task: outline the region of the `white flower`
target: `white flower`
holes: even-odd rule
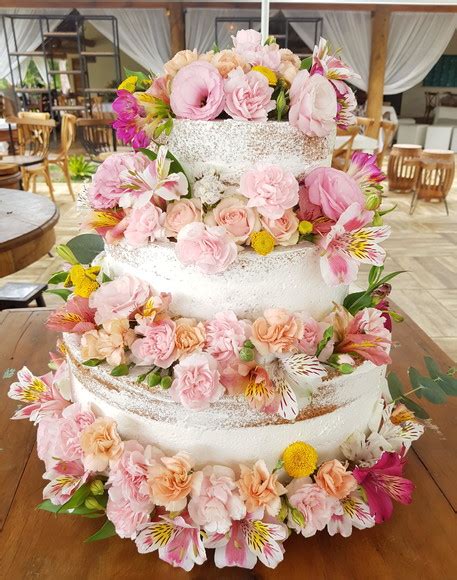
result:
[[[206,172],[202,177],[197,177],[193,187],[193,192],[194,196],[200,199],[204,203],[208,205],[212,205],[220,201],[226,188],[219,175],[214,170]]]

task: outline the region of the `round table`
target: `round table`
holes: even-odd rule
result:
[[[43,196],[24,191],[8,189],[0,189],[0,277],[6,276],[15,272],[34,262],[50,251],[55,242],[55,236],[54,227],[59,217],[59,211],[56,205],[49,199]]]

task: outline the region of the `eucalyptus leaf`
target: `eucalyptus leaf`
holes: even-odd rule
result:
[[[67,245],[73,253],[79,263],[87,265],[92,263],[96,256],[100,254],[104,249],[104,245],[103,238],[96,234],[82,234],[70,240]]]
[[[101,528],[95,533],[84,541],[87,543],[102,540],[116,535],[115,527],[111,521],[107,519]]]
[[[437,381],[431,378],[423,376],[413,367],[407,370],[412,385],[416,391],[416,395],[420,398],[422,396],[432,403],[437,404],[443,403],[446,399],[446,394]]]
[[[428,419],[429,415],[419,404],[407,397],[403,396],[400,401],[411,411],[415,414],[416,417],[420,419]]]
[[[387,378],[388,385],[389,391],[391,396],[394,401],[398,400],[403,397],[403,386],[397,374],[393,372],[390,372]]]
[[[62,283],[66,280],[68,276],[68,272],[66,271],[60,271],[55,273],[49,278],[48,283],[49,284],[58,284]]]
[[[65,301],[67,301],[69,297],[72,293],[72,291],[67,289],[47,289],[49,290],[45,290],[45,293],[57,295]]]

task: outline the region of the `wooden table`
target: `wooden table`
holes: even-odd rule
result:
[[[103,580],[107,579],[138,580],[147,578],[240,579],[269,579],[390,580],[443,580],[457,576],[457,551],[455,546],[457,495],[457,465],[455,449],[457,438],[457,399],[450,400],[446,405],[428,407],[440,432],[429,430],[415,445],[410,454],[406,474],[417,486],[410,507],[396,504],[393,519],[372,529],[355,532],[347,539],[322,532],[309,539],[293,535],[286,543],[285,560],[274,571],[259,565],[252,571],[226,568],[221,571],[214,567],[210,550],[210,561],[203,566],[196,566],[189,575],[160,561],[156,554],[138,555],[134,542],[114,538],[91,544],[82,541],[100,527],[100,521],[73,516],[58,516],[33,509],[40,502],[43,486],[43,465],[37,458],[35,447],[36,428],[29,422],[9,420],[17,405],[5,396],[11,379],[1,381],[0,427],[2,452],[0,475],[0,577],[15,579],[34,578],[54,580]],[[0,343],[0,377],[6,367],[20,369],[25,363],[37,374],[47,372],[47,352],[53,348],[57,336],[44,328],[43,323],[49,313],[44,309],[0,312],[0,332],[3,339]],[[394,368],[403,378],[410,363],[423,371],[423,355],[430,354],[443,368],[451,364],[450,359],[407,317],[404,323],[395,327],[395,338],[401,344],[394,350]]]
[[[54,227],[59,217],[59,211],[56,205],[49,199],[43,196],[24,191],[7,189],[0,189],[0,277],[11,274],[34,262],[50,251],[55,242],[55,236]]]

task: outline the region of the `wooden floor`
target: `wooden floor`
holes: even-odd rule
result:
[[[457,360],[457,178],[448,199],[451,215],[447,216],[443,205],[420,202],[413,216],[409,216],[410,194],[393,194],[387,190],[384,205],[388,206],[392,203],[398,204],[397,210],[387,216],[386,220],[392,227],[392,235],[384,244],[387,250],[386,272],[396,270],[408,270],[394,281],[392,298],[453,360]],[[63,243],[80,232],[79,225],[80,218],[64,183],[55,183],[56,199],[61,211],[61,217],[56,229],[58,243]],[[34,264],[11,276],[3,279],[0,283],[8,280],[25,281],[46,281],[53,272],[59,269],[61,261],[57,256],[53,258],[46,256]],[[51,305],[60,303],[58,298],[48,294],[47,303]],[[362,269],[358,282],[363,284],[366,276],[366,269]],[[46,195],[46,187],[39,183],[39,192]],[[74,190],[79,190],[83,184],[77,183]]]

